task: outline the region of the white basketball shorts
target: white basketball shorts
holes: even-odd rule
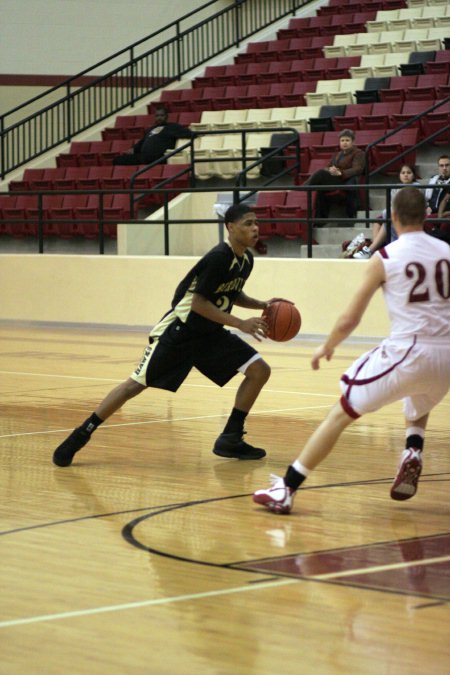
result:
[[[399,400],[403,400],[403,411],[407,420],[414,421],[426,414],[442,400],[450,389],[450,343],[445,340],[423,341],[419,338],[402,341],[396,341],[390,338],[385,340],[376,348],[364,354],[353,363],[341,378],[342,406],[349,415],[356,418],[366,413],[376,411],[384,406]]]

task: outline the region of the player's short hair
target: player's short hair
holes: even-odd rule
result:
[[[399,221],[402,226],[423,224],[426,216],[426,200],[423,190],[413,187],[406,187],[399,190],[394,199],[393,206]]]
[[[248,213],[253,212],[253,209],[247,205],[243,204],[234,204],[228,208],[224,216],[225,224],[232,222],[235,222],[239,220]]]

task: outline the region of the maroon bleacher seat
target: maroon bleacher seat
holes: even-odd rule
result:
[[[308,82],[296,82],[293,87],[291,93],[282,95],[280,97],[280,102],[282,107],[297,106],[307,105],[306,104],[305,94],[315,90],[315,84]]]
[[[383,133],[385,129],[389,129],[391,126],[391,116],[386,113],[375,114],[371,113],[370,115],[362,115],[360,119],[360,129],[369,130],[377,130]]]
[[[184,89],[179,90],[180,96],[179,98],[170,102],[169,108],[170,112],[187,112],[195,110],[201,110],[204,88],[200,87],[196,88]],[[201,107],[195,107],[196,105]]]
[[[305,243],[307,240],[307,225],[305,221],[307,217],[307,193],[298,191],[288,191],[285,202],[283,205],[273,207],[273,215],[276,220],[275,225],[275,233],[287,239],[300,239]],[[288,223],[283,219],[295,219]]]
[[[225,66],[225,73],[216,77],[210,86],[228,86],[240,83],[240,77],[246,74],[247,64],[230,64]]]
[[[399,126],[409,121],[418,114],[420,114],[430,107],[434,101],[432,100],[405,100],[402,106],[401,112],[393,114],[394,126]],[[414,128],[418,130],[420,138],[424,138],[422,124],[420,118],[414,122],[410,122],[409,128]]]
[[[17,196],[15,204],[3,207],[2,214],[5,221],[5,233],[15,238],[21,238],[34,233],[35,228],[33,223],[27,222],[27,211],[37,207],[38,198],[35,194],[28,196]]]
[[[87,205],[88,198],[88,194],[75,194],[71,195],[63,195],[61,206],[51,206],[48,210],[48,217],[58,231],[58,236],[64,239],[69,239],[83,234],[82,229],[78,222],[74,222],[76,217],[76,208]]]
[[[10,181],[9,185],[9,189],[11,192],[18,191],[27,191],[31,189],[30,186],[31,181],[42,180],[44,176],[44,169],[25,169],[21,180]]]
[[[6,214],[4,214],[4,210],[13,209],[15,208],[17,200],[17,195],[4,193],[0,195],[0,235],[8,235],[8,223],[6,219]]]
[[[265,43],[266,47],[263,51],[258,54],[258,60],[261,62],[265,62],[280,61],[285,60],[285,53],[290,47],[290,39],[277,39],[275,40],[270,40]]]
[[[389,88],[383,88],[379,90],[379,98],[381,102],[404,101],[406,89],[409,87],[416,87],[417,75],[408,75],[406,76],[394,76],[390,78]]]
[[[398,126],[394,118],[394,114],[400,114],[402,110],[403,105],[406,105],[398,100],[393,102],[376,102],[372,104],[371,115],[382,115],[387,117],[388,121],[387,127],[392,128],[390,127]]]
[[[220,65],[218,66],[208,66],[206,67],[203,75],[198,77],[193,80],[193,87],[197,87],[214,86],[217,82],[217,78],[220,76],[225,75],[226,71],[226,65]]]
[[[112,141],[121,140],[124,138],[124,134],[122,128],[118,127],[107,127],[101,131],[103,141],[104,140],[108,140]]]
[[[354,131],[361,128],[361,119],[363,115],[371,113],[373,103],[362,103],[360,104],[348,104],[345,109],[345,114],[340,116],[335,116],[333,119],[334,130],[341,130],[350,128],[354,130]]]
[[[170,179],[170,182],[163,186],[166,189],[174,189],[174,192],[169,193],[169,199],[171,199],[178,194],[177,189],[189,187],[189,173],[185,171],[190,167],[186,164],[168,164],[162,165],[161,172],[161,180],[156,182],[156,183],[153,187],[157,188],[161,182]],[[179,172],[182,175],[176,176]]]
[[[421,128],[423,137],[427,137],[437,132],[441,132],[435,138],[430,141],[433,145],[442,146],[450,144],[450,129],[442,131],[446,126],[450,124],[450,109],[445,110],[442,106],[442,108],[438,108],[433,112],[425,116],[421,120]],[[450,104],[447,104],[449,109],[450,108]]]
[[[260,75],[267,73],[269,68],[270,64],[267,63],[253,62],[242,64],[236,64],[245,68],[245,72],[242,72],[239,77],[235,78],[234,86],[246,86],[259,82]]]
[[[276,107],[280,105],[278,96],[271,95],[271,84],[252,84],[248,86],[246,96],[238,98],[239,104],[239,108],[243,109],[248,108]]]
[[[188,127],[193,123],[197,123],[200,122],[201,116],[201,111],[191,111],[189,112],[181,112],[180,111],[178,121],[180,125]]]
[[[399,154],[415,145],[418,139],[418,129],[411,129],[407,128],[400,131],[381,143],[375,145],[372,149],[373,162],[377,168],[390,161],[390,165],[384,169],[382,173],[388,175],[396,175],[404,162],[414,166],[416,162],[416,150],[412,150],[401,158],[393,161]]]
[[[257,198],[256,203],[253,209],[258,219],[259,231],[259,238],[262,240],[266,240],[277,234],[274,222],[261,222],[261,220],[274,218],[274,207],[280,206],[285,203],[287,192],[285,191],[277,191],[275,192],[259,192]]]
[[[289,81],[290,67],[290,63],[285,61],[273,61],[265,65],[269,67],[265,71],[258,74],[257,77],[257,83],[262,84],[270,83],[271,84],[283,83]]]
[[[50,195],[43,195],[42,200],[42,213],[40,213],[38,203],[34,206],[30,206],[25,208],[26,217],[28,222],[26,223],[27,230],[26,234],[34,236],[38,233],[38,226],[40,215],[42,215],[43,221],[43,232],[45,236],[59,236],[58,224],[50,219],[50,212],[51,210],[62,206],[63,199],[63,195],[57,193]]]

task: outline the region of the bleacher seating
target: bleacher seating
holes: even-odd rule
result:
[[[317,167],[322,166],[337,148],[339,131],[349,127],[356,131],[356,144],[363,148],[450,94],[450,51],[445,50],[444,39],[450,35],[450,4],[427,5],[399,0],[331,0],[309,18],[290,18],[286,27],[278,31],[276,39],[249,43],[232,64],[206,67],[203,75],[194,79],[191,87],[163,90],[158,101],[152,101],[144,115],[118,115],[113,126],[104,128],[101,141],[73,141],[68,151],[59,154],[54,168],[25,170],[22,179],[9,183],[10,194],[0,196],[0,233],[20,237],[36,234],[39,217],[36,197],[15,196],[17,191],[38,190],[56,192],[43,197],[45,232],[66,238],[81,236],[89,238],[98,236],[99,201],[96,195],[58,195],[62,190],[120,190],[129,188],[131,174],[141,167],[112,166],[113,158],[129,149],[153,122],[154,107],[162,103],[169,108],[170,119],[200,132],[294,127],[300,134],[300,171],[295,180],[299,183]],[[259,217],[274,220],[261,226],[261,239],[272,236],[305,239],[305,194],[294,193],[261,193],[255,207]],[[196,175],[203,180],[211,178],[232,179],[241,168],[241,135],[227,134],[202,137],[196,141]],[[369,168],[376,169],[450,122],[450,113],[447,105],[416,121],[411,127],[374,146],[369,153]],[[178,194],[177,190],[188,185],[188,175],[173,177],[188,166],[191,152],[185,152],[137,178],[135,186],[138,190],[158,187],[163,180],[172,179],[170,198]],[[115,223],[130,216],[129,196],[105,194],[103,212],[106,236],[116,237]],[[246,137],[248,158],[261,156],[261,149],[271,146],[271,133],[248,133]],[[148,195],[140,204],[154,208],[162,203],[161,195]],[[450,132],[443,132],[432,142],[441,146],[450,142]],[[393,162],[384,172],[393,176],[398,172],[399,162]],[[296,214],[296,223],[283,223],[282,214]],[[411,151],[401,161],[415,162],[415,152]],[[292,156],[284,165],[293,167]],[[249,176],[258,177],[258,170]]]

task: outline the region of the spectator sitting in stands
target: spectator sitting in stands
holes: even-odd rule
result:
[[[356,259],[363,259],[370,258],[373,253],[384,245],[393,241],[398,238],[394,230],[391,226],[389,242],[387,239],[387,229],[386,225],[387,209],[384,209],[380,217],[383,221],[373,223],[372,234],[373,238],[372,243],[368,246],[364,246],[359,250],[351,251],[352,242],[347,249],[346,253],[350,253],[344,257],[352,257]],[[420,186],[415,168],[408,164],[404,164],[401,168],[399,174],[400,183],[404,186]],[[394,199],[401,187],[391,190],[391,211]]]
[[[448,209],[448,204],[450,193],[450,157],[447,155],[441,155],[438,159],[438,165],[439,173],[433,176],[428,182],[434,187],[429,187],[426,191],[426,196],[430,209],[429,217],[435,222],[426,222],[426,230],[430,235],[443,240],[450,244],[450,227],[449,223],[440,223],[433,219],[440,218],[450,218],[450,212]]]
[[[427,207],[427,217],[450,218],[450,211],[446,209],[450,198],[450,192],[442,186],[450,183],[450,158],[444,154],[438,161],[440,173],[432,177],[429,182],[437,186],[426,189]],[[374,223],[373,230],[373,242],[368,246],[364,246],[358,250],[354,250],[343,257],[352,257],[356,259],[365,259],[370,258],[372,254],[384,245],[389,243],[397,238],[395,230],[391,228],[390,240],[386,241],[387,229],[385,223]],[[420,185],[415,169],[406,163],[401,169],[399,176],[400,182],[404,185]],[[441,232],[439,225],[434,224],[427,233],[450,243],[449,228],[445,227]],[[391,190],[391,205],[395,196],[401,188]],[[386,208],[381,217],[386,220]],[[349,245],[346,252],[350,250],[355,239]]]
[[[354,145],[354,134],[352,130],[346,129],[339,134],[340,150],[332,157],[326,168],[316,171],[305,181],[305,185],[325,185],[330,186],[330,191],[334,191],[343,185],[353,184],[357,185],[365,167],[365,156],[363,151]],[[330,201],[326,191],[317,191],[315,217],[324,219],[328,217],[329,213]],[[355,218],[357,214],[358,202],[358,193],[356,189],[346,191],[346,210],[348,218]],[[326,223],[317,223],[317,226],[322,226]]]
[[[444,214],[441,208],[441,204],[449,193],[447,188],[445,186],[450,185],[450,157],[447,155],[441,155],[438,160],[438,165],[439,173],[435,175],[427,182],[434,187],[428,187],[425,194],[430,211],[430,215],[433,219]]]
[[[196,136],[190,129],[176,123],[167,122],[168,112],[165,106],[158,106],[155,111],[155,124],[146,130],[143,138],[131,148],[129,152],[118,156],[112,160],[114,165],[144,165],[149,164],[164,156],[166,151],[174,148],[178,139],[183,138],[190,139]]]

